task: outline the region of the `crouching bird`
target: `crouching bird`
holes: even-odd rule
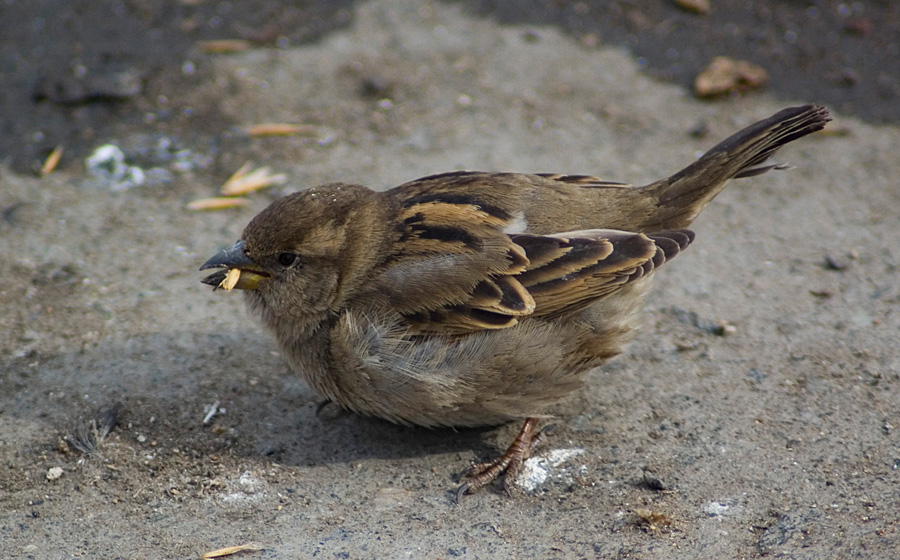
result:
[[[219,268],[203,283],[243,291],[249,310],[274,336],[291,368],[320,395],[349,410],[403,424],[466,427],[525,421],[521,431],[504,455],[491,462],[471,466],[457,496],[474,491],[503,474],[507,490],[538,439],[536,426],[545,409],[582,386],[587,372],[619,354],[634,335],[653,272],[693,242],[695,234],[686,228],[731,178],[751,176],[783,166],[763,164],[779,147],[823,128],[830,119],[826,108],[810,105],[783,110],[732,135],[672,177],[639,187],[581,175],[499,173],[458,171],[424,177],[379,193],[360,185],[332,183],[292,194],[275,201],[250,221],[238,242],[209,259],[200,269]]]

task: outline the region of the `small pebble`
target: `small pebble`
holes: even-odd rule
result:
[[[825,255],[825,267],[830,270],[841,271],[846,270],[849,266],[849,262],[845,259],[840,257],[836,257],[831,255]]]

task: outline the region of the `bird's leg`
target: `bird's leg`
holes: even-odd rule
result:
[[[504,489],[508,494],[525,461],[542,441],[543,432],[535,433],[538,422],[537,418],[530,417],[526,419],[518,435],[503,455],[489,462],[472,464],[461,475],[468,480],[457,489],[457,501],[464,495],[472,492],[488,484],[502,475]]]

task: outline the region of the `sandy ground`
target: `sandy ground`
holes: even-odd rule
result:
[[[835,130],[794,144],[778,155],[796,169],[735,182],[696,220],[697,242],[658,275],[642,333],[626,355],[591,376],[587,390],[558,407],[554,430],[525,488],[511,499],[491,488],[454,505],[455,474],[471,460],[488,457],[507,444],[517,427],[454,432],[402,428],[326,408],[317,414],[317,397],[288,371],[268,337],[247,320],[239,297],[202,287],[197,267],[217,249],[233,242],[249,219],[279,194],[335,179],[384,188],[432,172],[460,169],[587,173],[639,184],[667,175],[731,132],[788,105],[817,99],[774,99],[759,95],[701,104],[681,89],[649,80],[623,51],[586,48],[550,29],[499,26],[443,4],[377,0],[359,6],[353,26],[309,47],[285,50],[258,49],[217,58],[211,76],[193,92],[197,103],[210,98],[238,125],[285,121],[315,124],[314,135],[246,140],[239,129],[226,130],[231,150],[206,167],[207,153],[181,154],[198,165],[161,164],[174,180],[115,192],[74,164],[41,180],[0,169],[0,307],[0,549],[10,558],[194,558],[205,551],[254,541],[264,548],[247,558],[887,558],[900,557],[900,295],[898,127],[877,128],[836,114]],[[248,208],[206,213],[186,212],[186,202],[216,193],[217,184],[247,158],[290,176],[288,184],[252,196]],[[91,426],[119,405],[118,424],[86,454],[66,442],[97,440]],[[149,140],[137,129],[115,142],[134,151]]]

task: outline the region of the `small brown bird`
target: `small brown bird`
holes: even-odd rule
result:
[[[202,281],[216,287],[243,289],[249,309],[275,337],[291,368],[303,377],[318,394],[352,411],[400,423],[431,427],[493,425],[524,418],[523,429],[505,454],[493,462],[473,465],[457,495],[473,491],[503,474],[507,489],[537,440],[536,425],[545,409],[582,386],[586,372],[616,356],[634,336],[652,273],[694,241],[694,233],[685,229],[731,178],[751,176],[784,166],[762,164],[781,146],[823,128],[830,119],[826,108],[810,105],[786,109],[731,136],[672,177],[640,187],[579,175],[497,173],[460,171],[428,176],[380,193],[359,185],[333,183],[282,197],[252,219],[238,242],[209,259],[200,269],[222,268]]]

